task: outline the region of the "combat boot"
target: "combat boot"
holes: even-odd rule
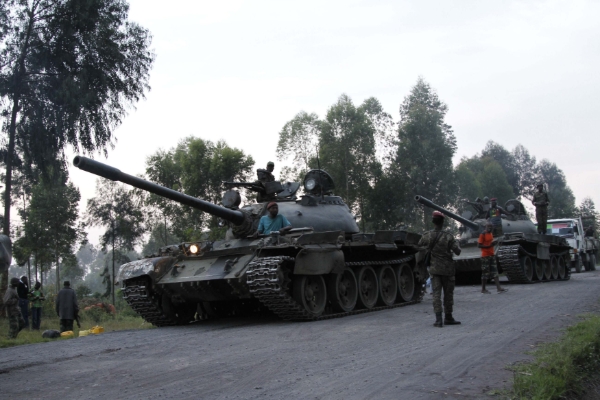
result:
[[[445,315],[444,324],[449,325],[457,325],[462,323],[459,321],[457,321],[453,318],[452,313],[446,313]]]
[[[442,313],[441,312],[437,312],[439,313],[436,313],[436,320],[434,324],[432,324],[436,327],[443,327],[442,317]]]

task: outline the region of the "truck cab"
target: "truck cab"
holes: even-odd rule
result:
[[[576,272],[581,272],[583,266],[587,272],[595,269],[596,263],[598,255],[599,241],[592,237],[585,237],[584,226],[581,217],[576,218],[554,219],[547,221],[547,228],[546,233],[549,235],[558,236],[567,240],[571,248],[570,253],[571,263],[571,267],[575,268]]]

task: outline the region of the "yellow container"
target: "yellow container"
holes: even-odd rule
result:
[[[65,331],[60,334],[62,338],[63,337],[73,337],[74,335],[73,331]]]
[[[91,330],[90,329],[91,333],[96,334],[102,333],[104,332],[104,328],[100,326],[94,326]]]
[[[87,335],[91,334],[91,331],[89,330],[81,330],[83,331],[79,331],[79,337],[87,336]]]

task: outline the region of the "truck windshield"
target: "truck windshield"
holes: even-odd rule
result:
[[[552,235],[559,236],[567,238],[574,236],[574,227],[573,223],[569,222],[555,222],[553,223],[548,223],[547,228],[547,234]]]

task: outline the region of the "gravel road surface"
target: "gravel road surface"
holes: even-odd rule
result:
[[[283,322],[267,317],[224,320],[198,323],[191,326],[115,332],[63,341],[0,349],[0,391],[2,398],[37,399],[160,399],[284,399],[437,399],[442,398],[473,399],[486,398],[489,391],[509,386],[513,375],[504,366],[529,358],[525,353],[536,345],[556,338],[564,327],[576,323],[578,314],[598,310],[600,294],[600,271],[574,274],[570,281],[527,285],[508,285],[508,293],[484,295],[474,286],[457,287],[455,297],[455,316],[463,325],[435,328],[431,297],[427,294],[422,304],[318,322],[300,323]]]

